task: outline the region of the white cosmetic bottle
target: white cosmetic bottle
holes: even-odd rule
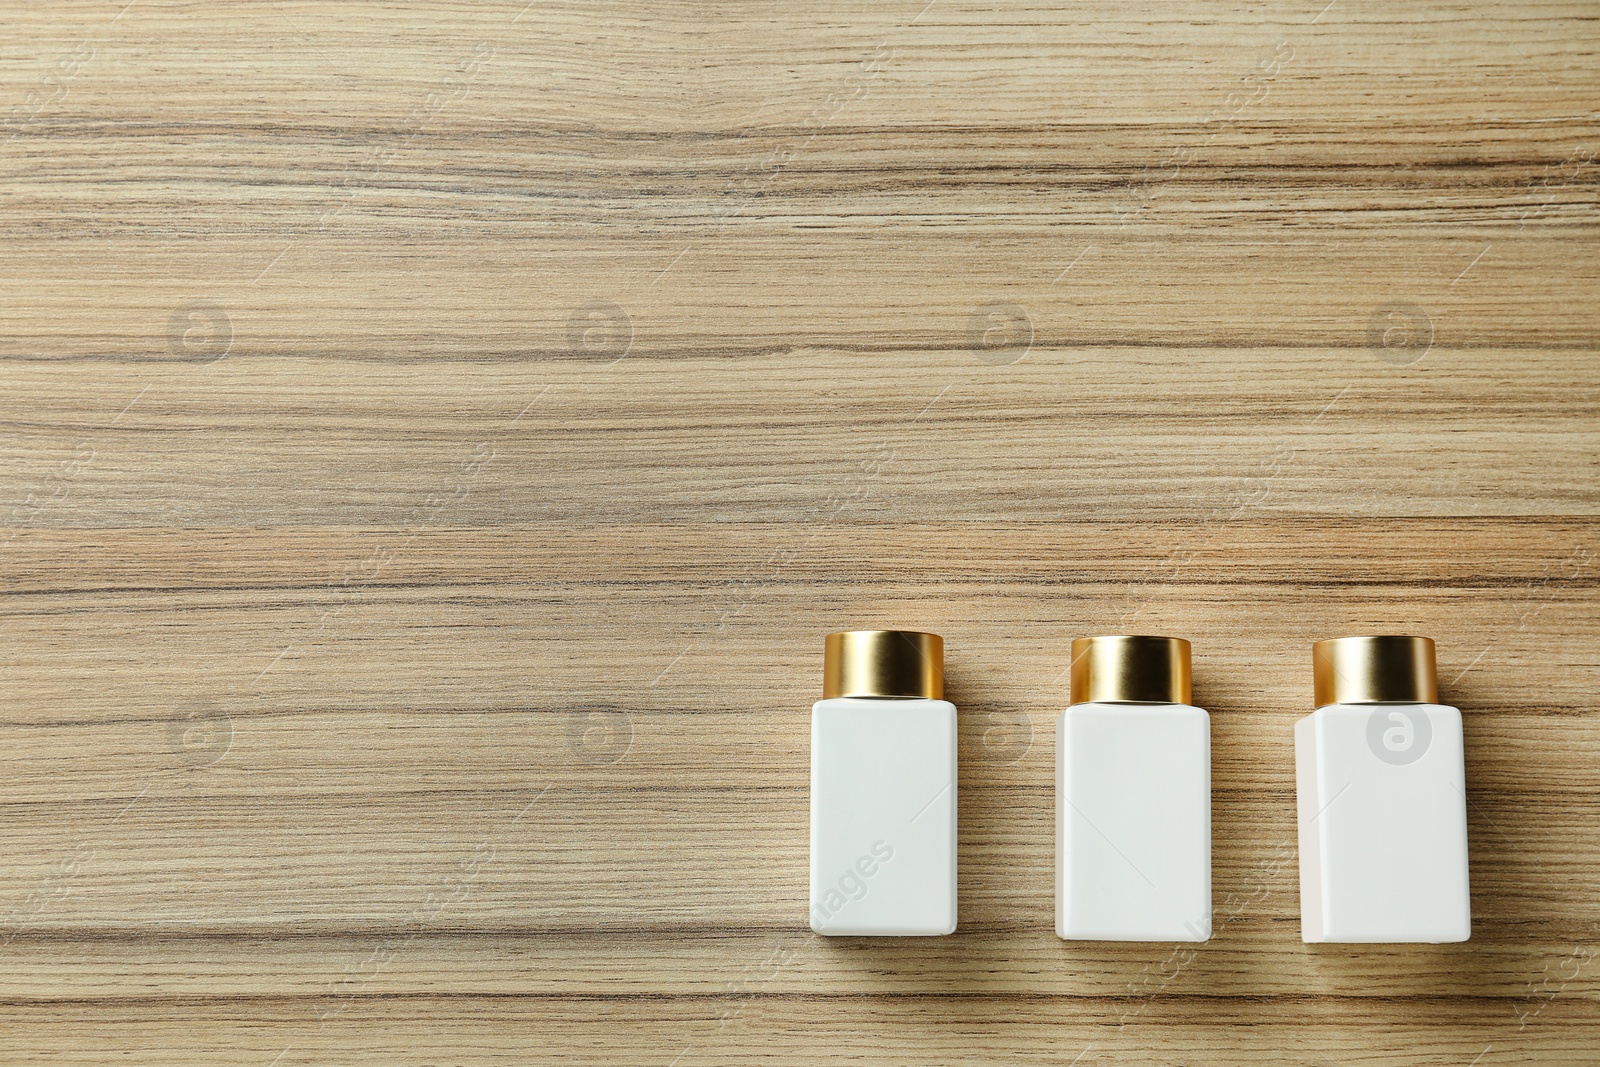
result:
[[[825,642],[823,699],[814,705],[812,716],[810,840],[810,926],[818,934],[869,936],[946,935],[956,928],[956,708],[943,698],[943,640],[937,635],[908,631],[854,631],[827,635]]]
[[[1057,734],[1057,864],[1056,929],[1062,939],[1205,942],[1211,935],[1210,733],[1208,712],[1191,705],[1189,642],[1167,637],[1106,636],[1074,640],[1072,647],[1071,705],[1059,716]]]
[[[1466,941],[1471,934],[1463,734],[1460,711],[1438,703],[1434,642],[1424,637],[1346,637],[1316,643],[1313,648],[1315,711],[1296,723],[1295,737],[1302,933],[1304,942],[1381,943],[1442,943]]]

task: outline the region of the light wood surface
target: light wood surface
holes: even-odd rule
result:
[[[1524,2],[661,4],[73,2],[0,4],[0,457],[0,1063],[197,1064],[1434,1064],[1600,1064],[1600,85],[1592,4]],[[1309,709],[1311,640],[1374,630],[1436,637],[1445,699],[1466,711],[1474,938],[1454,946],[1306,946],[1299,941],[1291,724]],[[1198,700],[1213,711],[1216,937],[1204,946],[1064,943],[1052,934],[1054,724],[1071,637],[1126,630],[1191,638]],[[945,939],[819,939],[806,929],[808,724],[827,630],[902,625],[943,633],[961,725],[961,929]]]

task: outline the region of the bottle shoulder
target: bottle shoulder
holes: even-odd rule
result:
[[[1209,718],[1209,712],[1195,705],[1162,703],[1086,702],[1070,705],[1058,714],[1063,718],[1080,715],[1120,715],[1125,716],[1154,715],[1168,717],[1198,717]]]
[[[877,698],[835,697],[816,701],[812,707],[813,713],[819,715],[844,713],[849,714],[878,713],[885,712],[900,714],[909,712],[954,714],[957,710],[954,704],[946,700],[925,698]]]
[[[1388,721],[1397,715],[1420,716],[1433,724],[1435,728],[1458,733],[1464,729],[1464,720],[1459,709],[1451,705],[1404,702],[1380,702],[1376,703],[1346,703],[1325,705],[1298,719],[1295,728],[1297,737],[1313,738],[1331,730],[1356,729],[1375,720]]]
[[[1398,702],[1369,702],[1357,703],[1328,704],[1315,709],[1307,718],[1329,718],[1351,716],[1367,717],[1383,709],[1423,712],[1431,716],[1448,717],[1458,717],[1462,714],[1457,707],[1434,703]]]

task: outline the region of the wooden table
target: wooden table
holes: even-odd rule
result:
[[[1600,228],[1600,26],[1589,3],[1457,2],[707,5],[512,3],[8,3],[0,20],[3,101],[3,622],[0,638],[0,1062],[179,1064],[1423,1064],[1600,1063]],[[1460,946],[1306,946],[1299,941],[1291,724],[1309,709],[1311,640],[1363,631],[1437,638],[1445,699],[1466,710],[1475,934]],[[1214,727],[1215,937],[1204,945],[1062,943],[1052,933],[1054,723],[1071,637],[1125,631],[1188,636]],[[880,625],[941,632],[961,722],[961,929],[946,939],[821,940],[806,929],[808,723],[826,631]]]

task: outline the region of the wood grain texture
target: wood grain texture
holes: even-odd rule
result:
[[[28,3],[0,2],[0,375],[0,1063],[393,1064],[1550,1064],[1600,1063],[1600,93],[1593,5],[1526,0],[1015,4],[284,3]],[[1308,709],[1310,640],[1372,630],[1437,638],[1445,698],[1466,710],[1474,938],[1461,946],[1306,946],[1299,941],[1291,723]],[[1204,946],[1064,943],[1052,935],[1053,726],[1071,637],[1124,630],[1185,635],[1196,645],[1196,700],[1213,710],[1216,936]],[[945,939],[817,939],[805,927],[808,718],[825,631],[906,625],[942,632],[961,723],[961,930]]]

